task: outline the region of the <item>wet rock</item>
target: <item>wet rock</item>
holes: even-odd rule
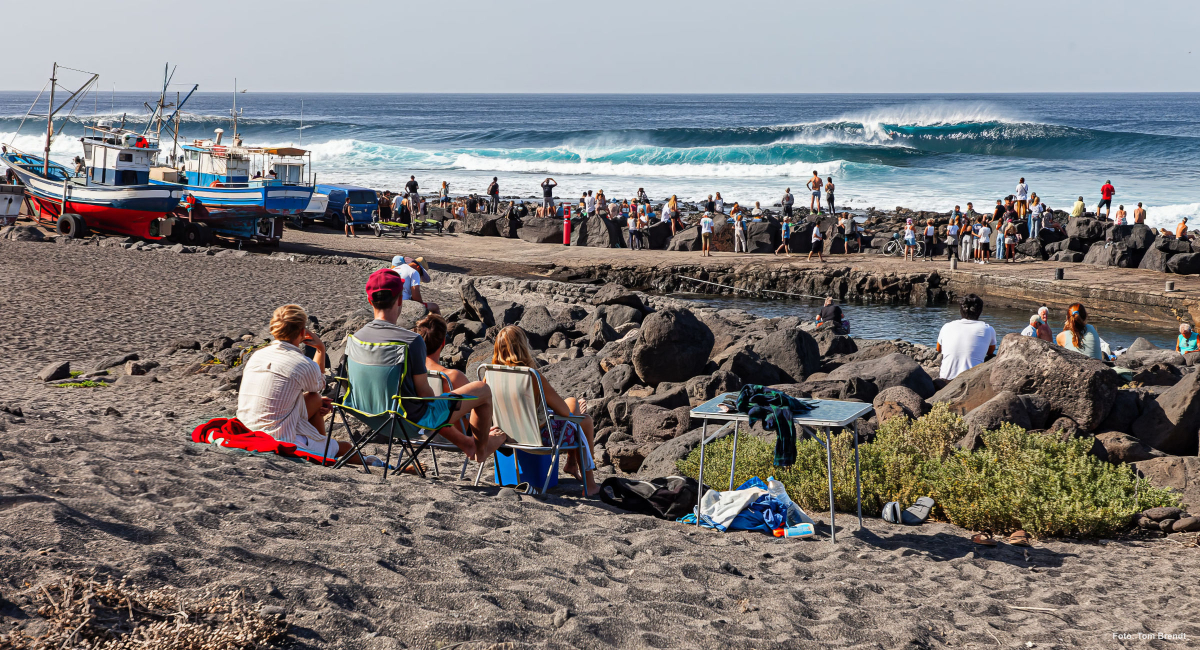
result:
[[[1099,360],[1088,358],[1039,339],[1010,334],[1005,336],[992,363],[988,383],[997,393],[1006,389],[1021,394],[1037,394],[1047,399],[1052,410],[1074,420],[1083,431],[1094,431],[1111,410],[1118,386],[1125,382],[1114,371]]]
[[[1109,460],[1114,463],[1133,463],[1165,456],[1162,452],[1146,445],[1136,438],[1126,433],[1118,431],[1107,431],[1096,434],[1096,439],[1106,449]]]
[[[880,390],[896,386],[905,386],[923,398],[932,397],[935,393],[933,380],[917,362],[904,354],[894,353],[879,359],[846,363],[829,374],[827,380],[847,380],[855,377],[869,380]]]
[[[1165,391],[1156,399],[1143,402],[1143,412],[1132,424],[1130,433],[1146,444],[1169,454],[1196,455],[1198,448],[1198,432],[1200,428],[1200,373],[1193,372],[1187,375],[1178,383]]]
[[[43,367],[39,372],[36,377],[39,381],[47,382],[70,378],[70,361],[61,361],[59,362],[52,362]]]
[[[714,339],[712,332],[687,309],[668,308],[646,316],[638,333],[632,352],[632,364],[641,380],[650,386],[665,381],[682,382],[703,372],[713,345]]]

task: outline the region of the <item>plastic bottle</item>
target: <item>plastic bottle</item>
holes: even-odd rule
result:
[[[768,488],[768,494],[777,500],[784,506],[786,515],[786,524],[795,525],[802,522],[801,511],[791,500],[787,493],[784,485],[772,476],[767,480]]]
[[[799,538],[810,537],[816,534],[811,524],[803,523],[801,524],[783,529],[783,537],[801,537]]]

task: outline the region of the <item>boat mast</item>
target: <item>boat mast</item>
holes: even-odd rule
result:
[[[51,144],[51,139],[53,132],[54,98],[57,70],[57,65],[56,61],[53,65],[52,75],[50,81],[50,91],[47,115],[48,119],[44,152],[44,161],[43,176],[48,177],[49,159]]]

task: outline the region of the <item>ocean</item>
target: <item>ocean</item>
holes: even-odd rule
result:
[[[1020,176],[1052,207],[1069,210],[1079,194],[1093,207],[1106,179],[1117,187],[1115,202],[1130,211],[1141,200],[1153,225],[1173,228],[1181,216],[1200,216],[1200,94],[790,95],[500,95],[276,93],[238,93],[241,134],[248,145],[299,145],[311,150],[318,180],[398,190],[412,174],[429,193],[448,180],[454,195],[481,191],[497,175],[504,195],[540,196],[539,183],[548,175],[558,180],[558,197],[577,198],[582,191],[604,189],[608,197],[627,197],[641,187],[658,200],[673,194],[692,201],[720,191],[727,202],[775,204],[788,186],[800,205],[808,205],[803,187],[813,171],[835,180],[838,207],[891,209],[897,206],[944,211],[971,201],[984,210],[1014,190]],[[0,97],[0,141],[40,153],[44,121],[32,118],[15,134],[36,92],[1,92]],[[90,94],[76,108],[73,119],[126,118],[131,125],[144,121],[157,92]],[[187,105],[180,136],[187,139],[210,137],[214,128],[228,130],[233,93],[197,93]],[[79,124],[71,123],[55,143],[52,156],[65,162],[78,153]]]

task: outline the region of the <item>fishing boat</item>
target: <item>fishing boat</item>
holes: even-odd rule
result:
[[[237,132],[236,88],[232,116],[233,132],[229,144],[223,141],[224,129],[216,129],[212,138],[181,144],[178,139],[178,115],[187,98],[179,99],[172,115],[165,118],[165,91],[171,76],[164,75],[164,89],[150,123],[158,122],[158,131],[174,125],[176,137],[167,166],[151,169],[151,184],[182,189],[184,193],[175,220],[165,227],[172,234],[181,221],[201,223],[214,234],[275,245],[282,238],[284,220],[299,217],[308,208],[313,195],[313,186],[305,173],[311,166],[311,155],[305,150],[294,147],[246,147]]]
[[[6,146],[0,150],[0,162],[16,175],[32,205],[32,218],[45,225],[53,225],[59,234],[75,237],[85,235],[91,230],[147,238],[157,238],[164,215],[175,208],[183,196],[183,190],[149,184],[149,170],[157,155],[158,142],[152,138],[130,132],[85,136],[83,140],[85,156],[91,164],[71,170],[49,159],[50,145],[55,134],[54,119],[68,105],[74,106],[99,77],[93,74],[88,81],[56,107],[55,100],[58,66],[56,62],[51,78],[45,146],[41,157]]]

